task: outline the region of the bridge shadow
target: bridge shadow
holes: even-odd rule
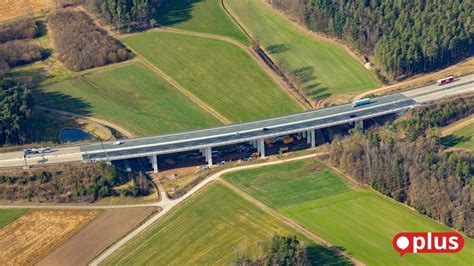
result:
[[[154,16],[159,24],[163,26],[172,26],[179,23],[186,21],[192,18],[191,13],[194,5],[200,2],[203,2],[203,0],[181,0],[179,1],[173,0],[171,1],[163,1],[157,10]]]

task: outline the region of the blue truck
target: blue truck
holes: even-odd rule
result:
[[[363,98],[365,99],[358,100],[353,102],[352,105],[353,108],[356,107],[372,103],[373,101],[369,98]]]

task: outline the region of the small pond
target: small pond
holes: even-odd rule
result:
[[[79,129],[67,128],[69,129],[64,129],[59,132],[58,137],[59,143],[64,144],[62,143],[75,142],[79,142],[94,139],[93,135],[87,132],[80,129]]]

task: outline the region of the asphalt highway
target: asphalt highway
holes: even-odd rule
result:
[[[29,165],[37,165],[89,160],[114,160],[178,152],[238,143],[264,138],[273,137],[315,129],[323,128],[403,111],[420,104],[459,94],[474,93],[474,74],[458,78],[452,83],[441,86],[432,84],[411,89],[404,92],[374,98],[372,103],[354,108],[349,104],[342,105],[300,113],[258,121],[206,129],[142,138],[121,140],[121,145],[115,145],[111,142],[98,143],[82,146],[59,148],[54,152],[49,154],[28,156],[27,160]],[[0,153],[0,168],[24,166],[24,160],[22,152]]]
[[[322,116],[313,114],[312,118],[296,123],[289,123],[290,119],[281,125],[265,123],[268,127],[264,131],[262,126],[255,128],[248,128],[244,123],[236,131],[226,134],[219,133],[215,136],[209,135],[205,138],[198,138],[194,139],[193,132],[188,132],[188,139],[183,141],[175,141],[163,143],[155,143],[139,148],[120,148],[109,150],[105,152],[101,149],[97,152],[84,154],[83,156],[85,160],[99,160],[108,159],[112,160],[146,156],[156,154],[166,154],[185,151],[189,151],[209,147],[220,146],[245,142],[264,138],[273,137],[315,129],[327,127],[373,117],[405,110],[416,105],[414,100],[398,95],[391,95],[393,96],[383,98],[384,105],[373,103],[370,107],[366,106],[357,108],[353,108],[349,105],[351,111],[347,112],[342,111],[341,109],[346,109],[348,105],[337,108],[332,108],[333,112],[330,114]],[[351,119],[349,115],[356,115]],[[245,131],[239,130],[245,127]],[[394,100],[388,102],[387,99]],[[234,132],[240,132],[238,135]]]

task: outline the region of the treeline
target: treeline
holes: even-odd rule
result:
[[[14,40],[27,39],[35,38],[38,32],[38,28],[35,22],[32,18],[28,18],[24,17],[25,18],[20,18],[10,22],[0,24],[0,43],[3,43]]]
[[[135,196],[148,195],[150,190],[149,184],[145,176],[133,176],[120,172],[113,167],[104,163],[93,163],[85,164],[81,163],[58,166],[52,166],[42,169],[40,168],[29,171],[21,171],[16,173],[6,170],[0,172],[0,200],[9,201],[27,200],[34,202],[55,202],[59,203],[78,202],[94,202],[102,198],[114,196]],[[128,183],[131,181],[131,185],[126,188],[116,189],[113,187]]]
[[[421,213],[433,218],[470,236],[474,236],[474,215],[472,211],[474,190],[473,186],[474,166],[474,155],[463,151],[447,152],[440,139],[433,127],[444,124],[472,113],[474,100],[472,96],[467,101],[461,100],[447,101],[439,104],[411,111],[407,118],[390,125],[362,134],[356,132],[344,141],[340,139],[334,141],[330,146],[330,162],[361,182],[369,184],[375,189],[386,195],[415,208]],[[451,110],[462,110],[459,114],[451,113]],[[436,112],[440,116],[433,116]]]
[[[236,264],[240,266],[259,265],[292,265],[299,266],[312,265],[312,264],[307,253],[306,247],[302,245],[296,236],[282,236],[276,235],[272,237],[271,242],[263,252],[257,252],[263,254],[256,258],[252,258],[247,254],[241,253],[237,255]]]
[[[113,25],[118,30],[122,32],[128,32],[146,29],[146,28],[153,27],[157,22],[153,19],[157,9],[160,4],[161,0],[84,0],[84,4],[88,10],[97,14],[107,23]]]
[[[58,58],[63,62],[66,67],[74,71],[79,71],[109,64],[127,60],[130,55],[129,51],[121,44],[96,27],[94,23],[88,15],[83,12],[70,9],[60,9],[48,15],[47,22],[51,29],[54,43],[55,50],[58,54]]]
[[[361,52],[367,55],[375,55],[376,62],[392,77],[398,77],[428,71],[451,64],[457,60],[470,56],[474,54],[474,31],[472,31],[472,3],[466,0],[426,1],[422,0],[404,1],[392,1],[382,0],[366,1],[350,0],[346,1],[332,0],[268,0],[273,6],[284,11],[301,22],[311,30],[319,32],[345,40]]]
[[[12,67],[30,63],[36,61],[41,60],[48,56],[48,51],[44,49],[29,39],[37,37],[40,32],[36,23],[32,18],[24,18],[21,18],[8,23],[0,24],[0,77],[5,75],[10,69]]]
[[[30,114],[30,109],[32,105],[32,99],[29,90],[25,87],[12,79],[4,77],[0,77],[0,145],[11,144],[20,144],[25,143],[27,122]]]

